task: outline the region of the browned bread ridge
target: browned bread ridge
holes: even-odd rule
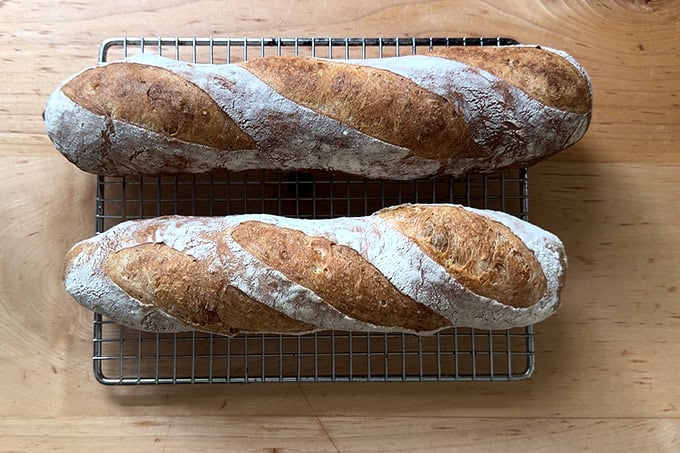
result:
[[[283,56],[276,58],[261,58],[246,62],[241,65],[288,99],[347,125],[375,138],[411,150],[415,155],[432,159],[456,157],[479,157],[484,154],[476,147],[466,126],[462,114],[452,102],[423,88],[410,80],[391,71],[358,65],[306,57]],[[399,93],[399,96],[385,96],[390,92]],[[462,145],[451,148],[450,143],[459,143]]]
[[[62,89],[65,95],[91,112],[115,120],[121,120],[180,140],[228,150],[255,148],[255,143],[214,101],[207,93],[188,81],[166,69],[134,63],[114,63],[97,68],[90,69],[65,84]]]
[[[565,111],[584,114],[592,110],[591,86],[577,66],[561,55],[551,52],[537,52],[536,47],[453,47],[438,49],[428,54],[459,61],[486,71],[503,80],[520,88],[530,96],[548,105]]]
[[[246,250],[269,266],[316,293],[327,303],[348,316],[366,322],[383,326],[397,326],[416,331],[433,331],[448,326],[447,320],[421,304],[402,294],[386,279],[384,275],[350,247],[339,245],[323,237],[312,237],[296,230],[254,221],[249,221],[236,226],[232,232],[232,237]]]
[[[409,206],[380,212],[379,216],[392,222],[396,228],[414,241],[426,254],[446,268],[456,279],[476,293],[514,307],[523,308],[533,305],[542,297],[546,287],[546,280],[540,265],[532,251],[503,224],[458,207],[433,207],[424,205],[416,207]]]
[[[138,300],[143,304],[155,306],[198,329],[227,334],[232,334],[245,331],[303,332],[313,330],[311,325],[295,320],[245,295],[241,291],[227,283],[219,274],[211,273],[205,264],[164,244],[144,244],[125,249],[113,254],[104,264],[107,275],[128,294]]]

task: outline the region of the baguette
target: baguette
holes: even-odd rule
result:
[[[114,62],[87,69],[64,81],[50,96],[45,113],[47,133],[57,150],[84,171],[102,175],[199,173],[259,169],[331,171],[371,178],[410,179],[436,176],[494,172],[508,168],[530,166],[577,142],[587,130],[591,116],[591,84],[587,73],[573,58],[563,52],[539,46],[512,46],[504,47],[452,47],[420,55],[368,60],[331,60],[299,56],[263,57],[236,64],[189,64],[151,54],[139,54],[121,62]]]
[[[430,334],[451,326],[499,329],[530,325],[546,318],[556,311],[566,272],[566,258],[562,244],[556,236],[508,214],[447,204],[415,204],[386,208],[369,216],[320,220],[305,220],[258,214],[217,217],[190,217],[172,216],[121,223],[101,234],[76,244],[66,256],[65,288],[79,303],[124,325],[141,330],[167,332],[194,330],[230,335],[241,332],[295,334],[326,330]]]

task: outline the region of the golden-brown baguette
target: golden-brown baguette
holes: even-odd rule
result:
[[[561,241],[553,235],[507,214],[443,204],[388,207],[370,216],[321,220],[302,220],[259,214],[218,217],[166,217],[121,223],[104,233],[75,245],[66,258],[65,288],[79,303],[124,325],[151,331],[178,331],[194,329],[223,334],[258,332],[295,334],[331,329],[340,330],[429,334],[453,326],[501,329],[528,325],[543,320],[556,311],[566,271],[566,259]]]
[[[256,169],[327,170],[373,178],[410,179],[446,174],[455,176],[475,172],[487,173],[511,167],[528,166],[577,142],[588,129],[592,108],[591,85],[587,73],[573,58],[563,52],[538,46],[448,48],[421,55],[365,60],[331,60],[308,57],[264,57],[237,64],[210,65],[190,64],[143,53],[126,60],[89,68],[67,79],[50,97],[45,114],[47,133],[57,149],[84,171],[106,175],[196,173]]]

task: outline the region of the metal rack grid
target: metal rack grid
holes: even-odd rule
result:
[[[160,334],[137,331],[119,325],[95,314],[93,334],[93,367],[97,381],[107,384],[294,382],[401,381],[499,381],[527,379],[534,370],[534,339],[532,327],[492,331],[467,328],[452,328],[430,336],[329,331],[299,336],[242,334],[228,337],[199,332]],[[96,230],[99,234],[121,221],[172,214],[213,216],[246,213],[266,213],[304,218],[321,218],[367,215],[383,207],[408,202],[433,203],[458,203],[470,206],[505,211],[526,220],[528,216],[527,171],[523,169],[489,175],[472,175],[462,179],[441,178],[411,181],[370,180],[354,177],[294,172],[254,171],[210,175],[97,177]],[[506,38],[262,38],[258,39],[234,38],[117,38],[104,41],[100,49],[100,61],[114,60],[139,52],[150,51],[194,62],[229,63],[267,55],[299,54],[341,58],[361,58],[408,55],[426,49],[454,45],[508,45],[516,42]]]

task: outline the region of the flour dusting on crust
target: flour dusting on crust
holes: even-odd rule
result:
[[[462,112],[475,142],[488,154],[484,158],[462,158],[449,160],[446,173],[456,175],[471,172],[483,172],[508,166],[529,164],[569,146],[582,137],[589,125],[590,113],[582,114],[569,112],[548,106],[538,100],[532,98],[519,88],[483,70],[455,61],[440,57],[420,55],[415,55],[392,59],[352,60],[353,63],[391,71],[410,79],[424,88],[449,100]]]

